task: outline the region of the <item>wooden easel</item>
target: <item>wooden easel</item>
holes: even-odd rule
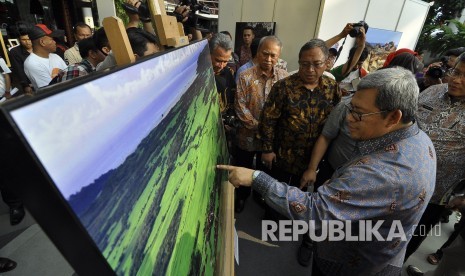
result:
[[[155,25],[155,29],[158,36],[162,45],[169,46],[179,47],[180,46],[187,45],[189,42],[187,35],[186,37],[184,31],[182,24],[177,22],[176,17],[167,15],[164,0],[147,0],[147,4],[149,8],[151,15],[152,21]]]

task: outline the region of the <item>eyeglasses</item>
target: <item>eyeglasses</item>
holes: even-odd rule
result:
[[[310,62],[305,62],[299,61],[300,68],[301,67],[305,69],[310,69],[312,66],[315,69],[319,69],[323,67],[325,65],[325,61],[318,61],[314,63]]]
[[[346,104],[346,106],[351,115],[358,121],[362,121],[362,117],[372,115],[379,114],[387,112],[389,112],[388,110],[378,111],[380,112],[362,113],[358,112],[354,110],[351,104]]]
[[[465,74],[455,69],[449,69],[447,73],[448,76],[454,78],[458,78],[465,79]]]

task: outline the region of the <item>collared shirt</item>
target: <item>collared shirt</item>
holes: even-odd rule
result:
[[[20,80],[21,85],[23,88],[26,87],[30,86],[31,83],[24,71],[24,63],[27,58],[30,54],[25,48],[20,45],[15,47],[10,50],[9,55],[12,67],[12,70],[15,76],[17,76]]]
[[[95,67],[86,59],[83,59],[80,63],[76,63],[68,66],[66,69],[62,70],[59,72],[57,82],[62,82],[68,80],[69,80],[87,75],[95,71]]]
[[[340,102],[341,98],[341,94],[336,82],[328,77],[322,76],[319,81],[318,86],[312,90],[307,89],[297,73],[277,82],[273,87],[265,103],[259,127],[259,134],[263,144],[263,152],[274,152],[277,156],[276,166],[285,172],[297,175],[301,175],[307,167],[313,146],[321,132],[326,119],[336,104]]]
[[[244,44],[240,47],[239,58],[239,63],[241,67],[243,65],[252,59],[252,55],[250,47],[248,47]]]
[[[448,84],[441,84],[432,86],[422,92],[419,97],[419,106],[417,114],[417,119],[421,129],[427,133],[433,142],[437,153],[438,163],[436,182],[436,189],[430,203],[439,204],[446,191],[460,180],[465,178],[465,99],[452,102],[448,92]]]
[[[240,73],[239,81],[237,83],[237,87],[234,107],[235,107],[236,114],[243,125],[237,129],[237,144],[240,149],[248,151],[261,151],[261,141],[256,137],[258,133],[258,126],[261,113],[266,99],[274,83],[288,76],[287,71],[278,68],[274,68],[272,76],[268,77],[260,68],[259,66],[254,66]]]
[[[74,46],[66,50],[64,54],[64,59],[67,65],[72,65],[76,63],[78,63],[82,61],[82,58],[79,52],[79,49],[77,41]]]
[[[426,134],[414,124],[408,127],[387,134],[379,138],[358,142],[356,149],[359,155],[337,170],[331,179],[323,185],[314,193],[304,193],[299,188],[281,184],[261,171],[253,182],[252,187],[263,195],[267,204],[284,215],[295,220],[314,221],[317,233],[329,219],[351,223],[352,235],[358,236],[361,224],[370,221],[373,226],[383,223],[377,230],[383,240],[379,240],[371,234],[373,241],[331,241],[325,240],[317,243],[317,263],[320,270],[327,275],[400,275],[404,258],[406,246],[412,235],[415,226],[419,221],[433,192],[436,172],[436,158],[432,142]],[[393,221],[398,221],[405,235],[404,241],[398,236],[388,240]],[[399,226],[393,232],[400,233]]]

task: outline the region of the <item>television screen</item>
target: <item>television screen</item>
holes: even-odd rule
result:
[[[50,218],[42,220],[47,233],[71,259],[70,263],[79,274],[78,262],[83,260],[70,255],[66,240],[75,238],[73,233],[92,243],[89,248],[95,247],[112,270],[118,275],[214,275],[221,242],[219,212],[222,181],[226,180],[224,173],[215,170],[215,164],[227,162],[227,150],[220,115],[215,83],[206,39],[135,64],[74,85],[59,85],[51,87],[45,95],[21,104],[11,104],[3,107],[6,120],[16,136],[3,136],[2,140],[17,138],[34,161],[50,188],[46,196],[24,195],[28,208],[42,208],[50,197],[50,208],[41,210],[54,213],[61,207],[71,218],[66,218],[72,225],[61,225],[59,220],[51,227],[47,227]],[[23,194],[41,181],[30,177],[23,185]],[[44,211],[33,210],[40,224]],[[55,206],[53,195],[57,196],[63,206]]]

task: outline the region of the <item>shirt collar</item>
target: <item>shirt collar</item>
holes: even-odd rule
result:
[[[258,75],[263,77],[267,79],[268,77],[265,73],[260,67],[258,64],[254,66],[256,66],[257,73]],[[272,69],[272,76],[271,74],[270,78],[274,78],[276,73],[276,71],[274,67]]]
[[[357,152],[362,155],[366,155],[377,151],[385,148],[402,140],[413,136],[419,133],[419,129],[417,123],[415,123],[410,126],[405,128],[400,129],[396,131],[388,133],[381,137],[357,142],[356,148]]]

